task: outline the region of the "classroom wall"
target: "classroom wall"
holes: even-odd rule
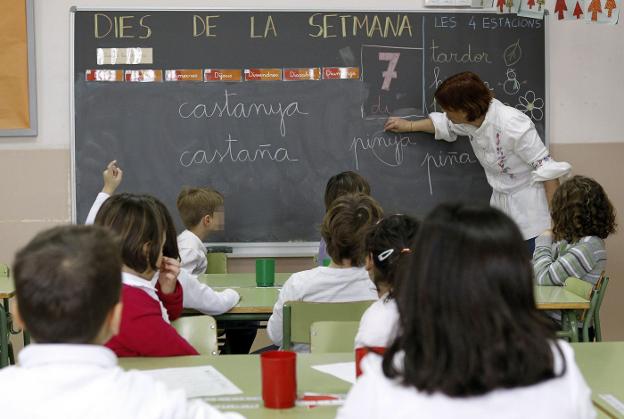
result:
[[[3,196],[0,212],[0,261],[11,261],[15,250],[21,246],[37,232],[52,225],[70,222],[70,194],[69,35],[69,8],[73,5],[85,8],[103,6],[110,7],[232,7],[252,9],[290,9],[294,7],[291,1],[269,0],[265,1],[201,0],[172,1],[152,0],[56,0],[52,1],[35,1],[37,88],[39,135],[34,138],[0,138],[0,190]],[[550,54],[550,139],[555,157],[571,161],[576,172],[594,176],[605,185],[620,213],[624,215],[624,198],[617,182],[621,177],[619,163],[624,154],[624,136],[619,129],[621,114],[618,99],[624,97],[624,86],[619,77],[624,64],[624,25],[591,25],[573,22],[558,22],[549,16],[548,46]],[[605,304],[604,324],[607,338],[624,340],[624,307],[617,302],[624,297],[624,265],[621,257],[624,251],[624,234],[618,234],[608,241],[609,269],[612,280]],[[300,9],[378,9],[379,2],[371,0],[345,1],[304,1],[296,3]],[[395,0],[387,6],[393,10],[422,10],[423,0]],[[232,261],[232,270],[249,269],[249,260]],[[283,265],[292,268],[298,266],[299,261],[285,261]],[[555,0],[548,0],[547,5],[552,8]]]

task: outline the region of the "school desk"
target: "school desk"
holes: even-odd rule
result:
[[[239,273],[217,274],[204,274],[199,276],[199,281],[204,283],[212,287],[256,287],[255,272],[248,273]],[[281,287],[292,274],[290,273],[275,273],[275,286]]]
[[[565,287],[555,286],[535,286],[534,294],[537,308],[541,310],[560,310],[562,317],[562,329],[571,332],[571,342],[578,342],[578,325],[577,310],[587,310],[590,306],[590,301],[576,295],[566,290]]]
[[[592,390],[592,400],[597,407],[611,417],[624,418],[624,342],[596,342],[592,343],[578,343],[572,344],[575,352],[576,361],[587,383]]]
[[[258,355],[222,355],[218,356],[192,356],[157,358],[119,358],[119,364],[123,369],[148,369],[210,365],[215,368],[242,390],[243,394],[234,396],[224,396],[220,398],[210,398],[206,400],[220,410],[237,411],[249,419],[298,418],[332,418],[336,416],[337,406],[319,406],[312,408],[297,406],[291,409],[273,410],[264,408],[261,399],[261,383],[260,360]],[[310,368],[315,365],[354,361],[354,353],[342,353],[340,354],[297,354],[297,386],[299,395],[305,392],[346,395],[351,385],[347,382]]]

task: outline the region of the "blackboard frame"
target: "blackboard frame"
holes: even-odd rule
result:
[[[453,8],[433,9],[429,8],[408,10],[402,9],[362,8],[334,8],[312,9],[307,7],[301,8],[280,8],[258,9],[231,7],[84,7],[71,6],[70,11],[70,58],[69,63],[70,85],[69,93],[70,113],[70,129],[71,139],[70,143],[71,161],[71,218],[74,223],[78,222],[77,217],[75,141],[75,89],[74,66],[75,12],[117,12],[141,10],[146,11],[199,11],[203,12],[216,11],[269,12],[377,12],[438,14],[443,13],[470,14],[480,14],[497,13],[496,9]],[[315,255],[318,249],[318,241],[299,241],[295,242],[228,242],[206,243],[206,245],[230,246],[234,249],[231,257],[262,257],[271,256],[294,257],[306,257]],[[546,114],[544,121],[544,141],[549,147],[550,131],[550,95],[549,26],[544,18],[544,65],[545,69],[544,80],[544,87]]]

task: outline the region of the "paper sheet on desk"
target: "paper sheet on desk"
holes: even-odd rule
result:
[[[212,366],[200,366],[198,367],[189,367],[160,369],[143,371],[165,384],[168,389],[184,389],[188,398],[238,394],[243,392],[227,378]]]
[[[355,362],[351,361],[352,362],[346,362],[329,364],[312,366],[312,368],[324,373],[329,374],[347,382],[354,384],[356,380],[355,371]]]

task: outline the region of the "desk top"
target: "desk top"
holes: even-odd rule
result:
[[[14,286],[13,281],[10,277],[0,276],[0,298],[3,299],[8,298],[12,298],[15,294],[15,290]]]
[[[576,361],[585,379],[592,391],[592,399],[595,405],[614,417],[624,417],[624,342],[599,342],[595,343],[573,343]],[[617,407],[617,401],[610,403],[600,395],[611,395],[620,401],[620,411]]]
[[[199,281],[204,283],[212,287],[256,287],[255,272],[248,273],[239,273],[217,274],[204,274],[199,276]],[[282,286],[285,282],[293,273],[275,273],[275,286]]]
[[[219,356],[192,356],[161,358],[119,358],[119,364],[123,369],[148,369],[210,365],[217,369],[243,391],[242,397],[258,397],[258,401],[246,401],[237,403],[248,405],[257,404],[257,407],[232,408],[236,401],[221,402],[217,399],[208,398],[210,404],[225,411],[237,411],[249,419],[290,418],[334,418],[337,406],[318,406],[314,408],[301,407],[297,406],[291,409],[274,410],[262,408],[260,362],[258,355],[221,355]],[[351,387],[350,383],[310,368],[314,365],[353,361],[354,357],[353,353],[343,353],[341,354],[297,354],[297,382],[299,395],[305,392],[311,392],[327,394],[346,394]]]
[[[581,310],[589,308],[590,304],[589,300],[582,298],[560,286],[534,286],[537,309],[544,310],[580,309]]]

